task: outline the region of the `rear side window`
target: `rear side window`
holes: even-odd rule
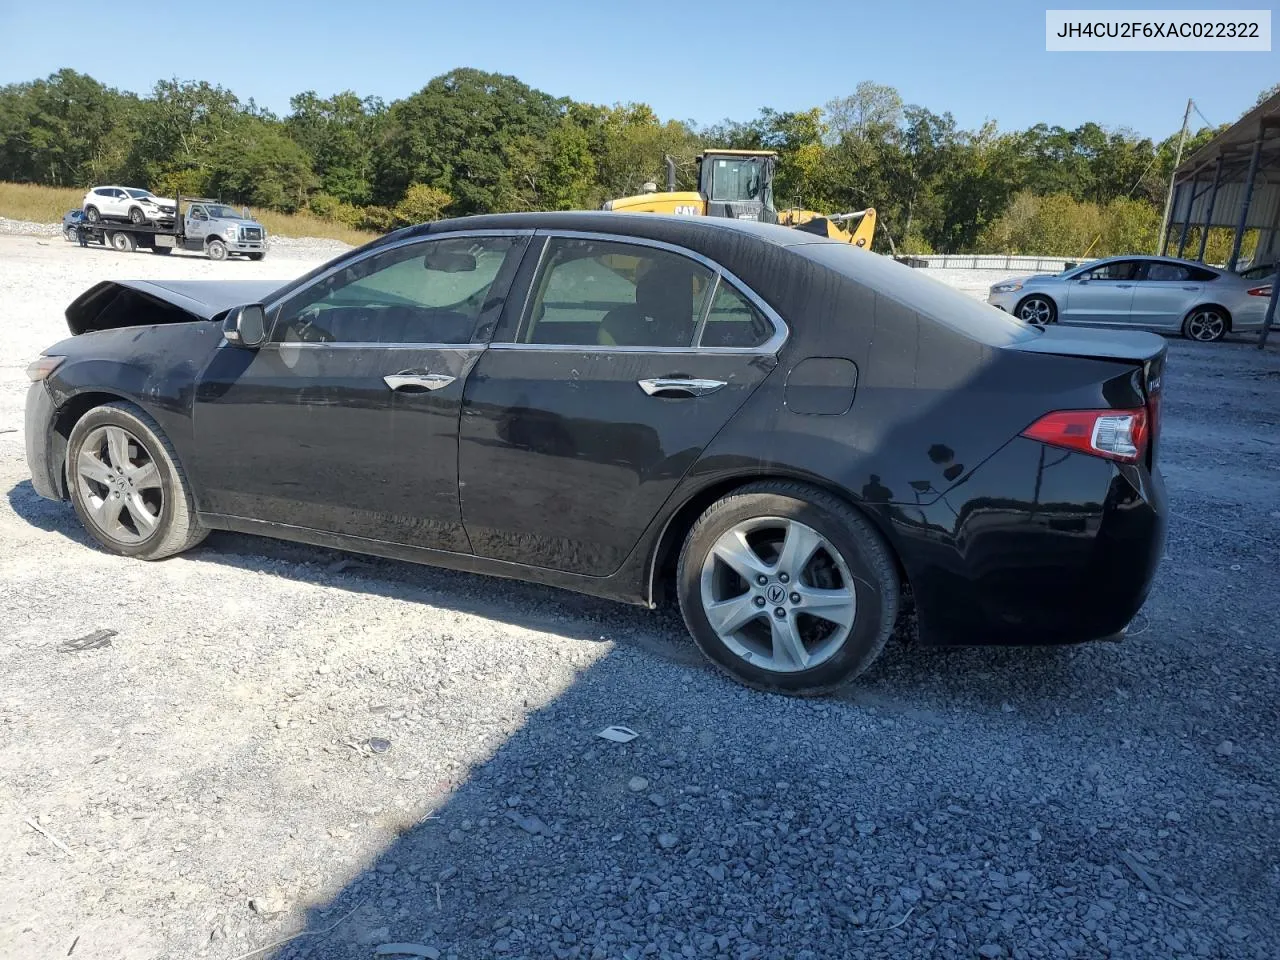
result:
[[[675,348],[691,346],[696,327],[703,314],[715,275],[699,263],[666,250],[622,242],[553,237],[549,240],[530,306],[516,341],[555,345]]]
[[[1147,265],[1145,279],[1149,281],[1185,281],[1190,279],[1190,271],[1184,265],[1153,262]]]
[[[739,348],[752,348],[762,346],[774,333],[773,325],[746,297],[726,281],[722,279],[717,288],[708,312],[699,345],[704,347]]]

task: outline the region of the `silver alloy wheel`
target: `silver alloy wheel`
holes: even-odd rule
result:
[[[1026,322],[1041,325],[1051,322],[1053,315],[1053,309],[1048,301],[1039,297],[1031,297],[1022,303],[1018,311],[1019,318]]]
[[[217,261],[227,260],[228,252],[226,245],[220,240],[214,239],[209,242],[207,252],[209,259]]]
[[[119,426],[105,425],[90,432],[81,446],[75,465],[76,481],[85,509],[96,526],[108,537],[121,543],[133,545],[143,543],[159,530],[164,504],[160,472],[150,452],[133,434]]]
[[[848,639],[856,618],[857,604],[853,578],[843,557],[829,540],[805,524],[779,517],[760,517],[738,523],[718,539],[703,562],[700,583],[701,601],[708,623],[728,649],[754,666],[783,674],[811,669],[832,658]]]
[[[1206,342],[1218,340],[1225,334],[1226,323],[1224,317],[1215,310],[1197,310],[1187,320],[1186,329],[1191,338],[1197,341]]]

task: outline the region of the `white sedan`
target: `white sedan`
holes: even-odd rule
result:
[[[1178,333],[1197,341],[1217,341],[1228,333],[1261,329],[1272,286],[1266,279],[1250,279],[1197,262],[1154,256],[1121,256],[1096,261],[1056,274],[1014,277],[991,286],[987,302],[1032,324],[1062,323],[1109,327],[1137,327],[1167,333]]]
[[[135,224],[162,221],[174,221],[177,203],[172,199],[157,197],[148,190],[116,186],[100,186],[92,189],[85,195],[82,205],[86,219],[93,224],[103,219],[126,219]]]

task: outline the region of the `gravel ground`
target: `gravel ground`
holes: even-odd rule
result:
[[[215,535],[189,555],[149,565],[92,550],[68,507],[34,497],[22,455],[22,365],[64,331],[60,309],[87,284],[107,276],[295,275],[315,261],[271,257],[259,264],[121,255],[0,237],[0,584],[0,958],[196,958],[368,958],[386,942],[422,944],[420,955],[463,958],[1174,957],[1274,958],[1280,952],[1278,791],[1277,560],[1280,549],[1280,355],[1247,345],[1170,343],[1162,456],[1173,508],[1168,551],[1152,596],[1126,642],[1069,648],[936,651],[897,641],[863,680],[840,696],[805,702],[747,692],[703,666],[677,619],[547,590],[239,536]],[[69,652],[61,644],[103,628],[116,631],[108,646]],[[640,733],[625,745],[596,736],[611,723]],[[979,292],[991,279],[941,276]]]

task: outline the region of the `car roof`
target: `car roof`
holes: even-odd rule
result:
[[[1181,258],[1150,254],[1126,254],[1112,256],[1092,261],[1086,264],[1081,264],[1082,267],[1090,267],[1112,262],[1122,261],[1137,260],[1181,265],[1223,273],[1222,269],[1199,261]]]
[[[486,214],[448,219],[406,228],[393,234],[398,237],[470,229],[537,229],[611,233],[679,243],[692,231],[713,234],[738,233],[781,247],[813,243],[838,243],[838,241],[775,224],[715,217],[670,215],[642,212],[582,211],[553,211],[545,212]]]

